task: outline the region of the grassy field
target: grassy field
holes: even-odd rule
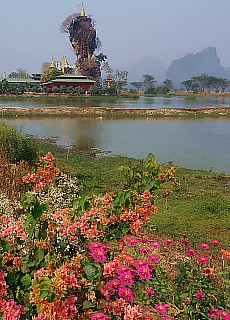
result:
[[[195,241],[206,241],[212,239],[217,239],[229,247],[230,235],[230,199],[229,195],[230,187],[230,177],[211,172],[178,168],[176,174],[176,182],[173,188],[171,182],[162,184],[160,189],[156,190],[154,194],[155,200],[155,205],[160,209],[154,217],[149,231],[176,237],[183,233],[188,233],[191,239]],[[125,187],[125,180],[120,169],[121,166],[127,166],[138,169],[142,168],[142,161],[118,156],[93,157],[75,152],[69,152],[52,144],[46,144],[42,146],[43,152],[50,151],[55,155],[58,167],[66,173],[76,177],[80,185],[80,193],[84,194],[89,193],[115,193]],[[168,198],[166,209],[166,199],[162,196],[164,189],[172,189],[172,193]]]

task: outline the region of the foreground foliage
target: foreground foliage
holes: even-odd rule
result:
[[[68,198],[75,188],[69,183],[64,183],[60,178],[60,171],[56,168],[52,154],[48,152],[46,156],[40,158],[36,166],[27,168],[27,172],[21,177],[21,182],[27,191],[22,197],[18,210],[11,212],[4,208],[0,221],[0,238],[1,242],[0,265],[0,311],[3,319],[58,319],[112,319],[142,319],[229,319],[229,263],[230,251],[221,247],[221,243],[216,239],[212,239],[208,242],[192,243],[186,234],[182,234],[180,239],[161,237],[156,233],[144,232],[145,226],[158,215],[152,194],[163,183],[174,183],[175,166],[163,170],[152,154],[147,157],[143,175],[127,166],[122,167],[126,180],[126,189],[115,194],[75,196],[69,203],[64,197]],[[58,208],[53,198],[55,193],[52,189],[55,179],[60,179],[62,191],[61,200]]]
[[[30,164],[34,163],[37,159],[38,155],[38,141],[30,136],[17,131],[17,129],[15,126],[7,125],[4,123],[0,123],[0,150],[8,157],[11,162],[15,163],[21,160],[27,160]]]

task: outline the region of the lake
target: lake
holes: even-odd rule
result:
[[[222,120],[218,119],[210,120],[197,120],[141,119],[116,119],[77,117],[59,117],[37,118],[4,118],[0,120],[17,126],[17,127],[30,134],[42,136],[52,136],[57,138],[57,143],[68,148],[72,148],[88,152],[93,148],[98,148],[102,151],[109,151],[115,155],[117,154],[142,159],[146,157],[150,152],[156,155],[158,161],[165,163],[171,161],[176,165],[194,169],[212,170],[216,172],[230,173],[230,120]]]
[[[191,100],[183,96],[155,97],[147,97],[141,96],[137,99],[133,99],[127,98],[123,99],[114,97],[102,97],[90,99],[81,98],[61,97],[41,97],[37,98],[29,97],[25,98],[21,97],[8,98],[0,97],[0,106],[19,107],[30,108],[55,107],[83,107],[124,108],[157,108],[155,109],[164,108],[200,108],[217,107],[230,106],[230,95],[224,97],[224,101],[220,96],[212,95],[197,95]]]
[[[119,119],[76,117],[49,117],[38,118],[1,118],[2,121],[15,125],[24,132],[45,137],[55,137],[59,145],[84,151],[89,153],[93,147],[112,154],[144,159],[150,153],[155,154],[159,162],[166,163],[171,161],[176,165],[194,169],[212,170],[216,172],[230,173],[230,120],[218,119],[187,120],[167,119]],[[59,97],[51,98],[47,97],[37,98],[0,98],[0,106],[35,108],[50,107],[89,107],[128,108],[187,108],[214,107],[230,105],[230,97],[226,96],[223,102],[218,96],[199,96],[194,100],[188,101],[183,97],[171,96],[170,98],[158,97],[141,97],[137,99],[106,98],[84,99]]]

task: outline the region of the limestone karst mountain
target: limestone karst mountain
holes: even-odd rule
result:
[[[183,57],[179,59],[172,61],[167,72],[167,78],[172,80],[174,84],[179,84],[184,81],[190,79],[194,76],[197,76],[203,73],[217,77],[226,78],[227,75],[222,65],[218,56],[217,57],[217,52],[215,47],[209,47],[197,53],[188,53]]]

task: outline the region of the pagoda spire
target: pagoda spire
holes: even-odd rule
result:
[[[52,61],[50,67],[51,68],[55,68],[54,56],[53,58],[52,56]]]
[[[84,3],[82,3],[82,5],[81,16],[84,17],[85,15]]]

